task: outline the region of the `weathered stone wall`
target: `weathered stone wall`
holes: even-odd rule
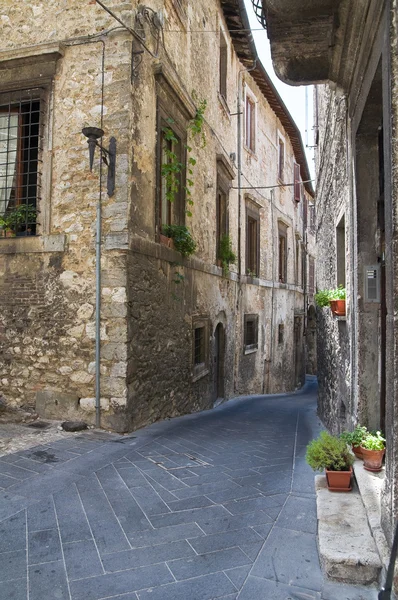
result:
[[[3,27],[0,37],[0,67],[29,52],[32,57],[44,53],[43,44],[57,45],[59,55],[55,76],[48,86],[43,168],[44,192],[40,201],[40,237],[0,241],[0,319],[2,330],[0,377],[3,395],[13,404],[35,403],[43,416],[80,417],[94,423],[95,369],[95,224],[99,192],[99,152],[92,173],[88,169],[88,146],[81,132],[82,126],[103,126],[105,147],[112,135],[117,138],[116,193],[111,199],[106,194],[106,167],[103,168],[102,205],[101,318],[101,394],[102,424],[123,432],[162,418],[211,407],[215,398],[215,328],[222,322],[225,331],[224,396],[294,390],[303,375],[303,340],[294,345],[294,316],[304,310],[300,273],[296,273],[296,236],[303,238],[303,210],[293,199],[292,187],[278,187],[274,193],[243,189],[239,205],[237,186],[237,94],[239,81],[243,101],[246,88],[255,96],[257,116],[256,153],[242,149],[242,183],[248,187],[278,185],[277,176],[279,135],[285,142],[285,183],[292,183],[294,156],[289,136],[250,75],[237,75],[243,68],[237,58],[219,4],[211,0],[190,4],[185,16],[173,0],[151,2],[153,9],[165,9],[165,47],[157,60],[144,53],[136,76],[131,79],[131,50],[139,50],[128,33],[118,28],[99,39],[84,37],[118,26],[95,2],[39,2],[25,10],[8,0],[1,11]],[[174,106],[181,105],[187,119],[193,117],[198,99],[207,99],[204,130],[206,144],[188,137],[195,158],[192,218],[185,219],[198,246],[193,258],[186,260],[173,250],[159,244],[156,217],[157,178],[156,163],[158,85],[171,87]],[[216,263],[216,201],[217,159],[221,155],[233,174],[228,202],[229,232],[235,254],[241,253],[242,277],[238,278],[238,264],[231,265],[228,277]],[[260,278],[248,277],[245,264],[246,202],[256,204],[260,219]],[[193,377],[192,352],[193,318],[205,315],[209,328],[208,367],[202,378]],[[278,218],[287,225],[288,261],[287,282],[279,283],[277,270]],[[228,47],[227,100],[222,99],[218,93],[219,28],[224,32]],[[244,355],[244,314],[258,314],[258,351]],[[133,22],[135,4],[108,0],[108,5],[130,26]],[[283,344],[278,342],[278,323],[285,325]],[[184,277],[176,285],[176,270]],[[187,27],[199,33],[186,34]]]
[[[317,156],[317,165],[318,173],[316,203],[317,225],[316,243],[317,247],[317,290],[330,289],[337,287],[337,271],[336,228],[342,216],[345,216],[346,284],[348,295],[346,303],[347,313],[346,319],[334,317],[329,307],[317,309],[317,370],[319,386],[318,408],[319,414],[326,426],[335,432],[350,426],[351,400],[351,371],[350,336],[351,320],[354,316],[350,294],[350,275],[348,267],[351,259],[349,231],[352,235],[352,218],[349,200],[350,195],[347,168],[349,158],[347,154],[346,105],[345,98],[323,86],[318,86],[319,122],[319,142]]]

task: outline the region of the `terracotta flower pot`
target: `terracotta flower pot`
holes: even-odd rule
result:
[[[162,234],[159,234],[159,240],[161,244],[166,246],[169,248],[174,249],[174,244],[173,239],[166,236]]]
[[[378,472],[382,470],[382,466],[383,458],[385,453],[385,449],[381,450],[369,450],[361,446],[360,448],[362,453],[362,457],[364,461],[364,468],[369,471],[374,472]]]
[[[360,446],[356,446],[352,445],[352,450],[354,454],[358,459],[362,459],[363,458]]]
[[[351,491],[352,487],[351,486],[352,466],[349,471],[337,471],[325,470],[327,481],[329,491],[346,492]]]
[[[333,313],[337,316],[345,316],[346,314],[346,300],[334,300],[330,301],[330,306]]]

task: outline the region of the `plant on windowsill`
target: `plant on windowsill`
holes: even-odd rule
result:
[[[14,237],[19,234],[24,235],[31,235],[31,226],[36,223],[37,211],[34,206],[26,204],[21,204],[15,208],[6,212],[3,216],[0,216],[0,225],[2,233],[2,237]]]
[[[351,491],[351,486],[352,466],[354,458],[345,441],[326,432],[322,431],[317,439],[313,440],[308,444],[306,454],[306,460],[310,467],[316,471],[325,470],[328,488],[331,491]]]
[[[337,288],[330,290],[319,290],[314,296],[316,304],[320,307],[330,306],[333,313],[337,316],[345,316],[346,312],[346,308],[345,304],[346,300],[346,289],[341,285]]]
[[[163,234],[168,238],[172,238],[175,250],[179,252],[182,256],[187,257],[191,256],[195,252],[196,248],[196,243],[192,237],[191,233],[185,225],[163,225],[162,230]]]
[[[229,264],[236,264],[236,256],[232,249],[232,241],[229,235],[225,234],[221,237],[219,244],[218,254],[224,276],[226,276],[229,272]]]
[[[369,471],[374,472],[379,472],[382,468],[382,464],[385,451],[385,439],[380,431],[367,433],[361,442],[360,448],[364,462],[364,468]]]
[[[340,438],[344,440],[351,448],[357,458],[362,458],[362,453],[360,447],[362,441],[368,433],[367,426],[362,426],[358,424],[352,432],[345,431],[340,434]]]

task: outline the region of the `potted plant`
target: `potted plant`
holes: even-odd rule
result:
[[[311,441],[307,446],[306,461],[313,470],[325,470],[328,488],[331,491],[347,492],[351,490],[352,465],[354,461],[354,457],[347,446],[346,442],[340,438],[323,431],[317,439]]]
[[[366,426],[362,426],[358,424],[352,432],[345,431],[341,433],[340,438],[344,440],[352,449],[356,457],[362,459],[362,454],[360,446],[362,441],[368,432]]]
[[[374,433],[368,432],[361,442],[360,448],[364,462],[364,468],[369,471],[378,472],[382,469],[382,464],[385,451],[385,439],[379,430]]]
[[[196,243],[192,237],[191,233],[185,225],[162,225],[162,232],[167,238],[171,238],[173,241],[175,250],[179,252],[182,256],[187,257],[191,255],[195,252],[196,248]]]
[[[13,237],[19,233],[23,235],[29,235],[31,232],[31,226],[36,223],[37,211],[33,205],[25,204],[20,204],[19,206],[6,212],[4,215],[0,216],[0,227],[2,227],[5,237]]]
[[[329,300],[332,312],[338,316],[345,316],[346,312],[346,290],[341,284],[339,287],[329,291]]]

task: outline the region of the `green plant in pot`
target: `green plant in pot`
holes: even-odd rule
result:
[[[313,470],[318,471],[325,470],[328,488],[331,491],[351,491],[351,486],[352,466],[354,458],[345,441],[339,437],[333,436],[323,430],[317,439],[311,441],[307,446],[306,461]]]
[[[22,231],[24,228],[23,234],[29,235],[30,231],[30,227],[36,222],[37,212],[36,208],[34,206],[26,204],[22,204],[8,211],[4,215],[0,216],[0,226],[3,230],[6,237],[13,236],[18,232]]]
[[[187,257],[191,255],[195,252],[196,248],[196,243],[193,238],[188,228],[184,225],[162,225],[162,233],[169,238],[173,239],[175,249],[179,252],[182,256]]]
[[[340,438],[344,440],[351,448],[357,458],[362,458],[362,453],[360,447],[362,441],[368,432],[366,426],[362,426],[358,424],[352,432],[345,431],[341,433]]]
[[[338,316],[345,316],[346,312],[346,289],[341,285],[336,288],[329,291],[329,300],[332,312]]]
[[[364,468],[369,471],[373,472],[377,472],[381,471],[383,459],[385,452],[385,438],[379,430],[375,432],[368,432],[361,442],[360,448],[364,462]]]

